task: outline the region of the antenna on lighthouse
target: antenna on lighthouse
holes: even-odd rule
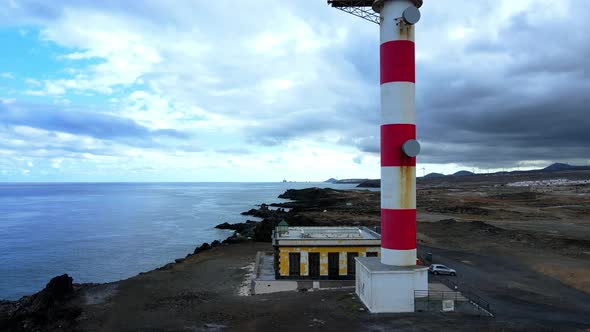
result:
[[[380,23],[380,18],[379,14],[375,13],[372,9],[373,0],[360,1],[348,0],[327,0],[328,4],[335,8],[353,15],[364,19],[371,22],[378,24]]]
[[[361,18],[374,23],[379,24],[381,23],[379,12],[383,6],[384,0],[327,0],[328,4],[335,8]],[[420,13],[418,9],[422,6],[424,0],[411,0],[415,7],[409,7],[402,13],[402,17],[406,23],[412,25],[418,22],[420,18]]]

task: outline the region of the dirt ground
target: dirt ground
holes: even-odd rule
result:
[[[445,248],[501,257],[509,257],[517,263],[546,276],[554,278],[572,287],[590,294],[590,185],[559,186],[510,187],[506,184],[524,180],[533,180],[537,178],[479,176],[453,181],[439,179],[422,182],[418,194],[418,237],[419,243]],[[590,171],[560,172],[553,174],[551,178],[590,179]],[[459,223],[428,223],[449,218]]]
[[[515,182],[548,178],[590,179],[590,171],[577,172],[557,172],[550,175],[477,176],[420,180],[418,184],[418,249],[420,257],[431,252],[434,263],[446,264],[457,270],[457,277],[449,277],[463,289],[470,289],[491,304],[495,317],[475,317],[455,313],[369,314],[351,289],[279,293],[242,297],[256,252],[272,250],[270,243],[250,242],[220,245],[179,262],[116,283],[82,286],[74,298],[82,313],[73,324],[77,330],[88,331],[390,331],[578,331],[590,329],[590,185],[575,185],[516,187],[508,185]],[[313,221],[314,225],[379,225],[379,192],[351,191],[347,192],[312,190],[305,193],[311,199],[282,205],[293,209],[287,216],[290,220]],[[430,276],[435,280],[448,277]]]
[[[239,296],[240,288],[257,251],[271,249],[268,243],[244,243],[218,247],[190,258],[165,270],[153,271],[113,285],[96,286],[112,296],[88,305],[79,321],[80,328],[90,331],[137,330],[238,330],[242,331],[309,330],[385,331],[396,330],[419,331],[496,330],[578,330],[590,328],[590,186],[514,187],[508,183],[538,179],[530,176],[477,176],[462,178],[421,180],[418,184],[418,240],[420,253],[432,252],[433,261],[449,265],[456,269],[459,274],[452,280],[462,287],[470,288],[491,304],[496,316],[491,318],[434,313],[375,315],[367,313],[351,290],[329,290],[300,293],[282,293],[252,296]],[[379,225],[379,193],[366,191],[331,194],[315,198],[312,203],[294,204],[296,214],[324,224]],[[553,173],[552,178],[590,178],[589,172]]]
[[[308,292],[292,292],[250,296],[239,296],[240,286],[256,251],[270,249],[270,245],[265,243],[243,243],[217,247],[207,252],[192,257],[165,270],[153,271],[121,282],[96,286],[86,289],[84,314],[78,319],[78,328],[87,331],[301,331],[389,331],[393,330],[406,331],[471,331],[475,329],[492,330],[507,330],[528,328],[536,330],[563,330],[581,328],[589,324],[590,303],[587,296],[578,298],[575,304],[584,306],[577,311],[571,311],[566,308],[559,312],[552,304],[531,306],[527,303],[507,307],[495,318],[466,316],[455,314],[424,313],[410,314],[368,314],[351,289]],[[448,262],[464,258],[459,253],[435,251],[435,257],[450,257]],[[486,288],[497,289],[497,280],[482,272],[476,278],[495,282]],[[553,293],[563,292],[564,286],[552,280]],[[496,271],[502,266],[509,267],[511,262],[490,262]],[[511,303],[522,294],[518,293],[504,302]],[[487,259],[468,256],[472,263]],[[506,296],[505,292],[497,295],[500,302]],[[547,280],[538,280],[539,284],[547,285]],[[539,316],[547,315],[546,319],[539,320]],[[458,268],[460,274],[469,273]],[[565,293],[567,297],[580,295]],[[492,302],[500,308],[502,303]]]

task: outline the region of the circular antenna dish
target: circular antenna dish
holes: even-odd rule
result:
[[[407,24],[412,25],[416,24],[420,19],[421,15],[420,12],[417,7],[413,6],[410,6],[404,10],[402,16],[404,20]]]
[[[415,157],[419,154],[420,150],[420,145],[416,140],[412,139],[410,139],[403,143],[402,147],[402,151],[408,156],[411,157]]]

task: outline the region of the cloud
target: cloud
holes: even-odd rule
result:
[[[362,155],[358,155],[353,158],[353,162],[357,164],[362,164],[363,162],[364,157]]]
[[[148,140],[159,137],[165,137],[179,139],[187,139],[189,135],[173,129],[151,129],[141,125],[127,118],[103,113],[85,111],[65,110],[48,107],[41,107],[38,105],[24,105],[0,103],[0,125],[18,126],[22,126],[77,135],[83,135],[101,139],[108,139],[131,138]]]
[[[214,150],[218,153],[224,154],[239,155],[245,155],[252,154],[252,151],[245,148],[227,148],[223,149],[220,149]]]
[[[466,31],[471,31],[462,38],[440,35],[446,31],[451,35],[450,21],[441,22],[440,32],[434,32],[428,21],[418,27],[419,35],[431,34],[418,40],[418,54],[425,52],[432,53],[418,58],[417,67],[417,134],[424,148],[417,160],[422,163],[477,165],[489,167],[513,166],[523,161],[546,160],[573,160],[580,162],[590,155],[588,144],[590,119],[587,115],[589,98],[586,93],[590,87],[587,75],[589,71],[590,38],[582,32],[588,28],[588,21],[580,18],[571,23],[572,9],[566,1],[562,3],[530,3],[525,10],[506,7],[506,1],[491,9],[488,15],[477,16],[466,22]],[[548,17],[556,24],[573,24],[571,37],[561,39],[559,47],[545,41],[560,39],[558,32],[545,22]],[[378,139],[355,141],[362,152],[378,153]],[[448,42],[445,47],[432,39],[437,37]],[[424,19],[429,19],[429,7],[424,6]],[[494,25],[487,26],[492,17],[497,18]],[[432,41],[433,45],[425,45],[424,41]]]
[[[53,131],[73,136],[47,143],[65,153],[95,153],[106,158],[123,158],[128,154],[154,153],[154,158],[178,161],[176,167],[186,167],[175,158],[221,158],[238,165],[240,160],[276,154],[303,142],[324,151],[335,148],[340,162],[373,167],[379,155],[379,35],[377,26],[333,9],[321,1],[259,1],[237,4],[231,1],[179,1],[173,6],[157,1],[134,2],[65,0],[56,5],[33,1],[12,2],[0,15],[2,24],[27,26],[29,37],[38,32],[42,43],[54,45],[62,51],[52,56],[65,68],[58,74],[33,76],[27,74],[25,98],[40,98],[45,106],[65,98],[77,107],[0,105],[0,122],[6,126],[36,128],[50,135]],[[485,167],[552,160],[578,160],[588,157],[588,105],[590,42],[588,35],[590,12],[581,8],[587,5],[566,1],[541,0],[516,2],[508,0],[469,2],[452,0],[425,3],[417,30],[417,132],[423,148],[419,163],[475,165]],[[4,133],[4,145],[26,146],[27,138],[15,130]],[[459,8],[471,14],[459,21],[449,15],[449,8]],[[78,104],[79,97],[91,94],[100,106]],[[85,146],[74,141],[80,137],[91,138]],[[326,161],[325,169],[335,168],[334,162]],[[37,149],[29,153],[41,153],[42,147],[32,143]],[[228,20],[228,6],[236,9]]]

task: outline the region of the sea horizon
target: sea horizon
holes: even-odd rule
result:
[[[45,184],[47,183],[54,184],[121,184],[129,183],[138,184],[144,183],[148,184],[169,183],[173,184],[178,183],[182,184],[183,183],[193,184],[206,183],[242,183],[246,184],[251,183],[259,183],[263,184],[268,183],[300,183],[331,184],[330,182],[318,181],[285,181],[287,182],[279,181],[0,181],[0,184]]]
[[[17,182],[0,182],[0,256],[5,257],[0,263],[0,299],[14,300],[41,290],[52,277],[66,273],[73,277],[76,283],[95,283],[110,282],[128,278],[164,265],[185,256],[203,243],[226,239],[234,232],[213,228],[223,222],[234,223],[260,219],[239,214],[260,204],[284,201],[277,196],[289,189],[301,189],[316,186],[330,187],[340,189],[354,189],[355,184],[337,184],[312,182]]]

